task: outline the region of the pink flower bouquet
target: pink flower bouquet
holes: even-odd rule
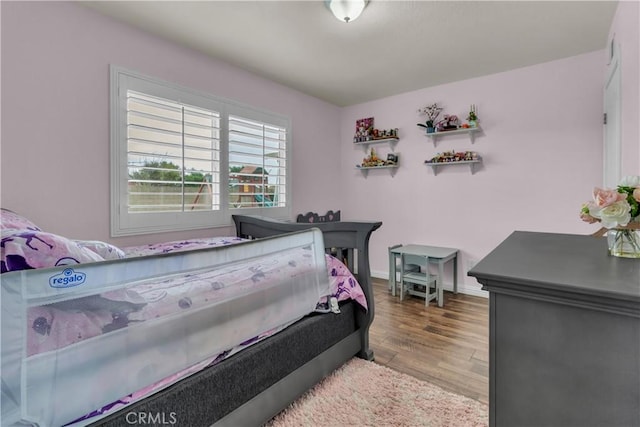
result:
[[[597,232],[593,235],[602,235],[607,233],[609,250],[610,254],[614,256],[630,258],[640,258],[640,176],[626,176],[614,190],[610,189],[595,188],[593,192],[593,200],[583,205],[580,214],[582,220],[591,223],[600,222],[604,228],[600,230],[604,233]],[[608,233],[605,229],[611,229]]]
[[[582,206],[580,216],[582,220],[590,223],[601,222],[602,226],[608,229],[620,228],[626,226],[631,222],[636,222],[640,221],[640,176],[626,176],[615,189],[608,189],[594,188],[593,195],[593,200],[588,202]]]

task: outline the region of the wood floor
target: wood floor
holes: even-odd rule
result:
[[[389,293],[387,280],[374,279],[375,318],[370,330],[370,345],[374,353],[375,362],[415,377],[438,385],[443,388],[488,404],[488,299],[462,294],[444,293],[444,307],[439,308],[433,300],[426,309],[424,299],[410,296],[401,301]]]

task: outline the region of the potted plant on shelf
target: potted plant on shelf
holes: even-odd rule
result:
[[[477,114],[477,109],[474,103],[470,106],[470,110],[467,119],[468,123],[470,127],[476,127],[478,119]]]
[[[423,125],[423,123],[419,123],[416,125],[425,128],[427,133],[431,133],[435,132],[435,124],[434,126],[435,121],[439,115],[443,108],[438,106],[436,102],[435,104],[428,105],[418,110],[419,114],[425,114],[427,119]]]

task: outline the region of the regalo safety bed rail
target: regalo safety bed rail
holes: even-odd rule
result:
[[[322,233],[316,229],[222,247],[152,256],[3,274],[1,278],[1,327],[2,409],[0,425],[9,426],[24,422],[45,426],[62,425],[133,392],[273,328],[296,320],[314,310],[319,299],[329,293]],[[108,330],[98,335],[52,350],[31,354],[28,335],[38,326],[40,335],[47,333],[46,325],[37,325],[31,310],[53,309],[66,313],[100,310],[96,301],[112,303],[114,295],[127,295],[176,281],[190,283],[184,290],[178,286],[171,287],[172,297],[178,304],[175,310]],[[223,297],[196,304],[197,295],[191,292],[209,291],[213,288],[222,289]],[[235,277],[233,286],[225,286],[224,273]]]

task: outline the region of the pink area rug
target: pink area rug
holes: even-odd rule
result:
[[[394,427],[425,426],[475,427],[488,425],[488,407],[478,401],[446,391],[436,386],[378,364],[360,359],[354,358],[326,378],[269,422],[265,427],[366,426]]]

